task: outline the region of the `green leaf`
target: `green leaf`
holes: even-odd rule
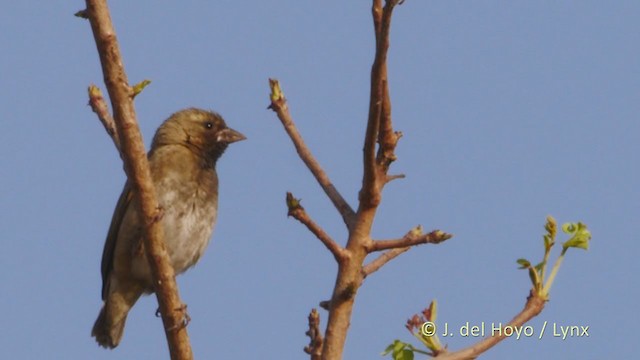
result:
[[[563,249],[565,250],[572,247],[587,250],[589,246],[589,242],[591,238],[591,234],[584,223],[579,222],[577,223],[567,223],[562,226],[562,230],[566,233],[573,235],[570,239],[563,244]]]
[[[517,263],[520,265],[519,269],[528,269],[530,266],[531,268],[531,263],[526,259],[522,258],[518,258],[520,259],[517,259]]]
[[[414,353],[413,351],[408,349],[404,349],[403,351],[399,353],[394,356],[394,360],[413,360],[414,358]]]
[[[393,344],[388,345],[385,349],[381,354],[382,356],[386,356],[388,354],[393,351],[395,344],[395,343],[399,341],[399,340],[395,339]]]
[[[435,299],[430,303],[429,310],[430,317],[425,320],[427,320],[433,322],[435,322],[437,318],[437,303]]]
[[[151,83],[151,81],[146,79],[137,84],[132,87],[132,98],[134,98],[143,91],[143,89]]]
[[[399,359],[403,359],[403,351],[404,353],[406,347],[410,347],[410,345],[401,341],[397,339],[393,341],[393,343],[389,345],[381,355],[384,356],[389,355],[387,354],[392,353],[392,357],[394,360]]]
[[[577,229],[577,224],[573,223],[566,223],[562,225],[562,231],[568,234],[574,234]]]

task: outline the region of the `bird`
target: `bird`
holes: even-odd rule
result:
[[[194,108],[189,108],[174,113],[160,125],[154,136],[148,156],[150,171],[158,202],[163,211],[161,219],[165,237],[165,246],[176,274],[181,274],[198,262],[210,241],[217,218],[218,194],[218,177],[216,171],[216,163],[225,151],[229,144],[247,139],[243,134],[228,127],[222,117],[215,112]],[[127,180],[115,208],[104,246],[101,265],[103,306],[92,329],[92,335],[100,346],[113,349],[120,343],[129,311],[143,294],[149,294],[154,291],[150,268],[145,255],[140,207],[131,182]]]

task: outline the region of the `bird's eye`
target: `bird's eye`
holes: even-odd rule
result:
[[[213,127],[213,123],[211,122],[207,122],[206,121],[205,126],[208,129],[212,129]]]

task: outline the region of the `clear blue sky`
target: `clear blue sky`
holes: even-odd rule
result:
[[[408,0],[395,11],[389,66],[394,126],[404,132],[392,171],[408,176],[387,186],[373,234],[378,238],[398,237],[418,224],[456,234],[444,244],[414,248],[369,278],[359,292],[345,353],[345,359],[375,359],[392,339],[412,340],[403,323],[435,297],[439,303],[439,319],[450,326],[507,321],[522,308],[530,286],[526,272],[516,270],[516,258],[540,259],[544,219],[550,213],[561,222],[582,220],[594,234],[590,251],[569,251],[544,312],[531,323],[538,330],[543,322],[590,327],[589,337],[561,340],[550,336],[504,341],[485,357],[491,359],[632,358],[639,317],[637,313],[640,194],[637,156],[640,152],[640,3],[633,1],[452,2]],[[331,256],[305,228],[286,216],[285,191],[293,191],[314,219],[343,244],[346,232],[335,210],[302,164],[274,114],[268,110],[268,77],[279,78],[300,131],[341,192],[355,206],[361,178],[361,149],[368,103],[369,72],[373,51],[370,2],[228,1],[210,2],[112,1],[111,8],[130,81],[154,81],[135,101],[147,145],[159,123],[177,109],[194,106],[217,110],[250,140],[232,146],[218,165],[221,182],[219,222],[207,254],[196,267],[178,280],[193,321],[188,327],[197,359],[302,359],[308,310],[330,296],[337,269]],[[130,314],[122,345],[112,352],[99,348],[88,334],[100,308],[100,256],[112,212],[125,179],[119,157],[87,103],[86,87],[92,83],[104,85],[89,23],[73,16],[85,3],[75,2],[6,2],[0,15],[0,107],[2,114],[0,137],[0,230],[2,234],[0,257],[0,350],[13,359],[167,359],[167,351],[154,297],[144,297]],[[458,349],[477,339],[448,338],[449,348]]]

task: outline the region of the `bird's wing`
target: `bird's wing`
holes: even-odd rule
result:
[[[101,267],[102,278],[103,282],[102,287],[102,299],[106,300],[108,294],[110,274],[114,265],[114,254],[116,247],[120,228],[124,217],[131,202],[132,197],[131,184],[127,181],[115,208],[110,226],[108,232],[103,251]]]

